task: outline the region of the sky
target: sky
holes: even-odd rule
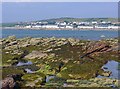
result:
[[[119,2],[119,0],[0,0],[3,2]]]
[[[118,13],[118,3],[116,2],[3,2],[2,5],[2,21],[3,23],[10,22],[32,21],[39,20],[55,18],[65,17],[82,18],[103,18],[110,17],[114,18],[117,17]]]

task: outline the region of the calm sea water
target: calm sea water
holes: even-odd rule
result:
[[[3,29],[2,32],[2,36],[3,38],[7,37],[11,35],[15,35],[17,38],[21,38],[29,36],[32,37],[55,37],[60,38],[62,37],[69,38],[69,37],[82,39],[93,40],[97,40],[105,38],[113,38],[118,37],[118,31],[106,31],[108,30],[101,31],[85,30],[13,30],[9,29],[11,30],[6,29],[8,30]]]

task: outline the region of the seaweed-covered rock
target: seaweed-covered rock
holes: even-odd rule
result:
[[[100,66],[102,66],[101,62],[98,66],[97,62],[91,63],[93,61],[89,62],[91,61],[88,61],[88,59],[83,59],[82,61],[82,58],[80,62],[80,59],[78,64],[78,62],[76,63],[73,62],[75,61],[71,62],[73,61],[66,63],[68,64],[65,64],[61,70],[57,75],[59,77],[67,79],[88,79],[94,77],[96,77],[100,69]]]
[[[30,74],[25,74],[22,78],[25,82],[25,86],[36,87],[40,87],[43,82],[44,84],[45,80],[45,75],[41,73],[37,74],[32,74],[34,73]]]

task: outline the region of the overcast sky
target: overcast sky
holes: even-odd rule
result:
[[[36,2],[38,3],[32,2],[25,2],[21,3],[15,2],[11,3],[13,2],[5,3],[5,1],[2,5],[2,16],[3,22],[12,22],[25,21],[29,21],[45,19],[54,18],[66,17],[81,18],[98,18],[113,17],[113,18],[117,17],[118,13],[118,3],[116,2],[84,2],[75,2],[77,3],[69,2],[57,2],[59,3],[51,2]]]

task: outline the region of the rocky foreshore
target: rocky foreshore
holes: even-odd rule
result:
[[[33,87],[31,88],[38,87],[119,87],[118,83],[119,79],[113,79],[109,78],[109,77],[111,73],[110,71],[103,71],[102,66],[111,60],[116,60],[114,61],[120,62],[118,58],[119,51],[118,46],[118,39],[109,39],[97,41],[90,41],[71,38],[57,38],[53,37],[49,38],[34,38],[30,37],[22,38],[17,39],[15,36],[8,36],[10,37],[0,39],[0,43],[2,51],[2,65],[1,65],[3,69],[2,72],[3,74],[2,89],[8,89],[5,87],[10,87],[11,89],[15,87],[19,88],[22,87]],[[107,76],[104,78],[97,78],[98,75],[105,76]]]

